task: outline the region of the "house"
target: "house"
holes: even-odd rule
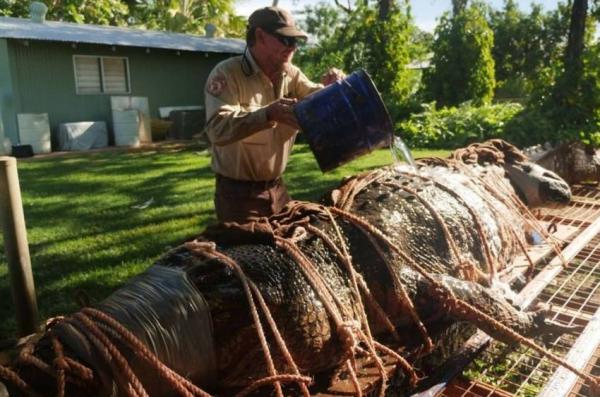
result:
[[[18,114],[47,114],[54,148],[56,146],[59,124],[84,121],[105,121],[110,136],[112,132],[111,96],[146,97],[151,118],[158,118],[160,107],[202,107],[204,100],[203,90],[208,75],[215,64],[226,58],[243,52],[245,44],[242,40],[171,33],[128,28],[45,21],[45,8],[40,15],[32,13],[32,19],[0,17],[0,143],[0,153],[11,145],[20,144]]]

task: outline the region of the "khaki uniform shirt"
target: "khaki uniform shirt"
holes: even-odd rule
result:
[[[209,75],[205,91],[207,123],[206,132],[211,145],[212,159],[212,168],[216,173],[239,180],[260,181],[268,181],[280,177],[285,169],[297,131],[289,126],[267,121],[266,105],[282,97],[296,98],[300,99],[322,87],[322,85],[311,82],[296,66],[290,65],[275,86],[271,81],[260,69],[251,55],[250,51],[246,50],[245,56],[232,57],[218,64]]]

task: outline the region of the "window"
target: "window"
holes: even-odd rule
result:
[[[73,58],[74,66],[76,89],[77,94],[99,94],[103,93],[110,94],[121,94],[130,92],[129,70],[128,65],[128,59],[123,57],[113,57],[91,56],[75,55]]]

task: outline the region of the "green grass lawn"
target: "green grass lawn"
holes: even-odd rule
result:
[[[71,313],[78,308],[74,298],[81,290],[94,301],[101,300],[130,278],[144,270],[161,254],[170,248],[200,233],[207,224],[215,221],[212,205],[214,183],[207,151],[193,144],[183,146],[167,144],[158,148],[132,152],[112,151],[63,155],[19,161],[18,167],[32,263],[41,318]],[[342,177],[391,163],[392,159],[389,150],[380,150],[327,174],[321,173],[307,145],[297,144],[285,178],[294,199],[317,200],[328,190],[338,185]],[[0,340],[13,336],[16,329],[6,261],[2,244],[0,255]],[[413,151],[415,157],[448,155],[447,151]],[[144,209],[134,208],[150,200],[151,204]]]

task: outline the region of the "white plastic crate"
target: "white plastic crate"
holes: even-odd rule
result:
[[[142,127],[140,112],[134,109],[130,110],[112,110],[113,119],[113,127],[115,139],[115,146],[131,146],[135,147],[140,145],[140,130]]]
[[[147,97],[120,96],[113,96],[111,99],[111,106],[113,118],[113,127],[115,135],[115,143],[117,146],[124,145],[137,146],[141,143],[148,143],[152,142],[149,105]],[[133,124],[136,123],[136,133],[133,132]],[[134,134],[137,134],[137,139],[132,138]]]

